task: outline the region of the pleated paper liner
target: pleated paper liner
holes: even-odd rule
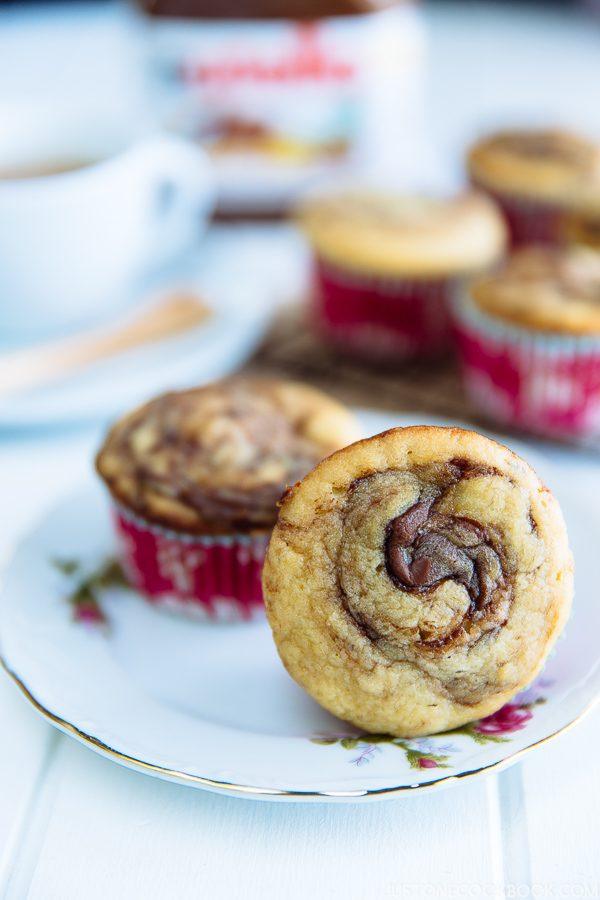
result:
[[[313,282],[314,286],[312,307],[315,326],[325,341],[347,353],[362,358],[395,364],[409,359],[438,356],[447,351],[450,340],[450,323],[448,304],[453,288],[453,281],[446,278],[430,279],[411,279],[389,276],[385,277],[348,271],[317,259],[313,263]]]
[[[577,441],[595,437],[600,433],[600,338],[550,334],[504,323],[481,312],[464,292],[456,296],[453,305],[455,317],[457,349],[467,393],[474,405],[498,422],[544,436]]]
[[[186,535],[153,525],[119,507],[114,510],[114,520],[119,541],[120,557],[128,579],[149,602],[193,617],[218,620],[249,620],[261,614],[263,609],[261,573],[269,535],[263,533],[254,535],[208,536]]]

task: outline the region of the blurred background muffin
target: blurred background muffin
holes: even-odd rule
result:
[[[586,246],[600,252],[600,193],[597,197],[591,196],[568,216],[565,227],[566,239],[570,243]]]
[[[555,248],[534,247],[518,251],[498,274],[478,279],[455,301],[456,333],[465,386],[471,399],[483,414],[500,422],[546,435],[570,438],[597,436],[600,430],[600,254],[585,248]]]
[[[501,217],[493,203],[481,195],[470,193],[450,198],[400,195],[391,191],[364,189],[318,195],[308,198],[299,207],[298,220],[311,245],[313,257],[313,280],[312,297],[315,326],[327,340],[340,349],[380,362],[401,362],[407,359],[440,355],[449,348],[448,297],[456,281],[464,276],[487,268],[502,255],[506,234]]]
[[[559,244],[566,240],[565,228],[568,215],[595,193],[600,199],[600,146],[581,135],[556,129],[501,131],[481,139],[469,150],[467,163],[470,180],[475,186],[485,190],[498,201],[506,217],[513,247],[532,242]]]
[[[265,547],[277,515],[277,504],[287,486],[296,482],[324,457],[360,436],[353,414],[321,392],[297,383],[274,380],[237,378],[204,387],[162,395],[118,421],[108,435],[97,457],[97,470],[107,486],[115,505],[115,518],[124,565],[131,582],[152,601],[217,617],[229,615],[248,617],[262,604],[260,576]]]

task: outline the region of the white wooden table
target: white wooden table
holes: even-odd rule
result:
[[[0,678],[0,898],[7,900],[108,900],[225,898],[336,897],[347,899],[387,897],[596,897],[600,895],[599,823],[600,771],[600,711],[591,714],[578,728],[533,754],[507,772],[435,794],[363,806],[283,805],[232,799],[168,784],[118,767],[52,730],[28,707],[7,678]],[[575,14],[535,13],[447,5],[430,10],[433,64],[429,92],[432,131],[439,145],[451,151],[501,97],[506,114],[526,111],[532,104],[562,112],[567,120],[597,120],[600,36]],[[40,512],[85,475],[99,434],[94,430],[63,431],[59,434],[0,435],[0,554],[5,555]],[[0,99],[18,94],[31,74],[31,59],[14,36],[24,33],[46,60],[46,84],[54,68],[47,65],[48,46],[72,48],[56,77],[72,90],[74,76],[114,93],[124,69],[123,39],[118,11],[84,11],[55,24],[42,35],[28,24],[23,32],[13,13],[0,23]],[[592,495],[600,496],[600,462],[578,453],[558,449],[552,453],[563,491],[582,486]],[[111,63],[101,77],[86,70],[86,46],[109,48]],[[503,67],[508,45],[512,61],[508,74]]]

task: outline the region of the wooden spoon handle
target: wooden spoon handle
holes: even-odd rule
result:
[[[98,329],[73,337],[6,354],[0,357],[0,397],[43,386],[93,364],[130,350],[177,335],[198,325],[210,315],[209,309],[195,296],[181,293],[172,295],[139,312],[132,318],[109,327]]]

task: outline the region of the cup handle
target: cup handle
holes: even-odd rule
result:
[[[206,227],[215,202],[215,190],[208,158],[202,149],[189,141],[175,136],[166,135],[154,138],[142,147],[136,149],[132,152],[142,156],[144,163],[144,173],[147,179],[147,218],[142,248],[142,264],[155,268],[167,263],[177,255],[189,249],[201,235]]]

